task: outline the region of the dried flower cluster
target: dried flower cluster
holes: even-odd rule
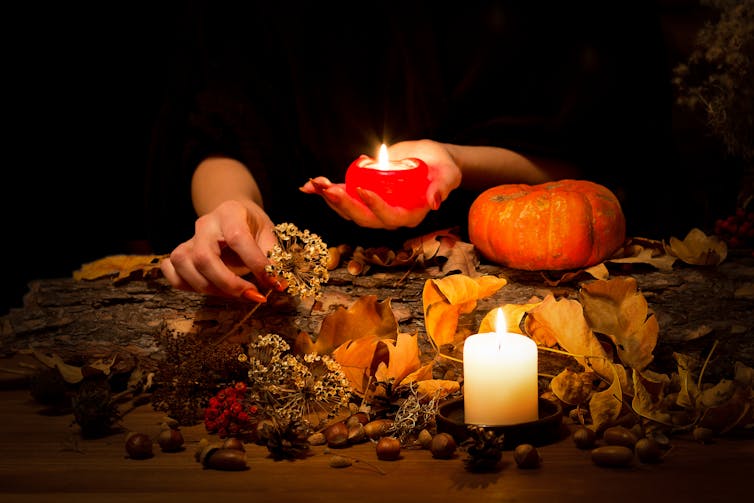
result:
[[[248,380],[253,400],[267,416],[272,417],[282,424],[299,422],[307,429],[312,430],[320,427],[340,410],[348,405],[351,397],[351,385],[339,364],[328,355],[307,354],[302,356],[290,354],[290,345],[278,334],[268,334],[260,337],[249,345],[247,354],[240,355],[239,359],[249,365]]]
[[[754,160],[754,88],[751,84],[754,79],[754,0],[702,0],[702,4],[709,6],[720,13],[715,23],[708,23],[698,33],[694,49],[687,62],[674,67],[673,83],[679,92],[678,103],[692,110],[701,110],[706,117],[711,132],[722,140],[730,153],[750,162]]]
[[[392,425],[388,432],[400,440],[403,445],[408,444],[410,439],[416,439],[421,431],[425,429],[430,430],[435,430],[435,419],[439,405],[436,397],[427,398],[423,398],[419,395],[415,386],[410,385],[407,396],[402,400],[398,409],[395,414]]]
[[[327,246],[318,235],[306,230],[301,231],[293,223],[282,223],[275,226],[275,232],[278,242],[267,254],[271,262],[266,268],[267,273],[287,282],[287,292],[292,295],[317,298],[321,296],[321,286],[329,280],[329,273],[327,268],[328,260],[328,251]]]

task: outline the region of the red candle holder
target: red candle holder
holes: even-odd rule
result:
[[[345,179],[346,190],[352,197],[359,198],[357,188],[373,191],[377,194],[389,205],[412,209],[423,207],[427,205],[427,189],[429,185],[428,167],[425,162],[417,158],[408,158],[392,161],[378,161],[366,155],[362,155],[352,162],[347,171]]]

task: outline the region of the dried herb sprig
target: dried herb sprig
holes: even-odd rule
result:
[[[422,429],[433,430],[435,427],[435,419],[438,409],[438,401],[436,397],[424,398],[420,396],[416,386],[412,384],[408,388],[407,396],[403,399],[394,416],[392,425],[389,429],[389,434],[399,439],[403,445],[407,444],[409,440],[417,438]]]

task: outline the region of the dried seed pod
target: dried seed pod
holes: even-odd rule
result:
[[[128,456],[133,459],[145,459],[153,457],[153,441],[148,435],[136,432],[131,432],[126,436],[125,449]]]
[[[246,460],[246,453],[237,449],[221,448],[214,448],[204,456],[202,464],[206,468],[228,471],[234,471],[243,470],[248,467]]]
[[[580,426],[574,431],[572,435],[573,440],[577,448],[582,449],[590,449],[594,447],[596,441],[597,435],[595,431],[590,428],[584,426]]]
[[[513,456],[516,463],[519,468],[526,469],[536,468],[540,466],[541,460],[541,456],[536,448],[530,444],[519,444],[514,450]]]
[[[624,467],[630,464],[635,454],[631,448],[621,445],[607,445],[605,446],[597,447],[591,451],[591,458],[594,463],[599,466],[610,467]]]
[[[353,464],[352,460],[343,456],[335,455],[330,458],[329,463],[331,467],[336,468],[342,468],[351,466]]]
[[[435,435],[432,439],[430,446],[431,453],[434,458],[443,459],[450,459],[454,454],[457,448],[457,444],[453,436],[444,432],[443,432]]]
[[[378,441],[376,445],[376,453],[379,460],[395,460],[399,459],[401,451],[401,445],[399,440],[395,437],[383,436]]]

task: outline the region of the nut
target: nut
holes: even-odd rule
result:
[[[519,444],[514,450],[513,456],[516,463],[519,468],[526,469],[536,468],[540,466],[541,460],[541,456],[536,448],[530,444]]]
[[[158,435],[157,442],[163,452],[175,452],[182,449],[184,442],[183,435],[179,429],[167,426],[162,429]]]
[[[591,451],[591,458],[594,463],[599,466],[610,467],[625,467],[631,462],[634,456],[634,453],[632,449],[626,446],[618,445],[608,445],[604,446],[598,447]]]
[[[148,435],[141,433],[131,432],[126,436],[125,449],[129,458],[136,459],[146,459],[153,456],[153,441]]]
[[[432,434],[426,429],[422,429],[419,434],[417,439],[417,443],[424,449],[430,449],[433,438]]]
[[[635,451],[638,458],[641,463],[649,464],[650,463],[657,463],[663,460],[663,450],[658,442],[653,438],[647,437],[643,437],[636,442],[635,447]]]
[[[222,448],[230,449],[234,449],[242,451],[246,451],[245,450],[244,442],[240,439],[236,437],[227,437],[222,444]]]
[[[339,249],[335,247],[329,247],[327,251],[328,253],[327,263],[326,266],[327,270],[331,271],[335,269],[339,266],[341,257],[341,253]]]
[[[603,438],[604,442],[609,445],[618,445],[628,447],[633,449],[636,443],[637,439],[636,435],[629,429],[623,426],[613,426],[608,428],[604,431]]]
[[[247,469],[246,457],[246,453],[237,449],[231,448],[220,448],[213,449],[204,456],[202,464],[207,468],[228,471],[235,471]]]
[[[332,448],[338,448],[347,447],[349,440],[349,432],[345,422],[339,421],[327,427],[323,432],[327,441],[327,445]]]
[[[379,439],[376,446],[376,453],[379,460],[395,460],[399,459],[401,451],[401,446],[400,442],[397,438],[385,436]]]
[[[392,419],[376,419],[364,425],[365,431],[367,435],[370,439],[375,440],[383,436],[385,436],[394,423]]]
[[[364,427],[361,423],[357,423],[348,427],[348,432],[347,437],[348,443],[353,444],[360,443],[368,439]]]
[[[448,459],[452,457],[456,451],[457,445],[455,439],[448,433],[443,432],[435,435],[432,439],[430,446],[430,450],[434,458],[443,459]]]
[[[582,449],[590,449],[594,447],[596,440],[597,435],[595,431],[585,426],[580,426],[573,432],[572,437],[575,444],[577,448]]]

